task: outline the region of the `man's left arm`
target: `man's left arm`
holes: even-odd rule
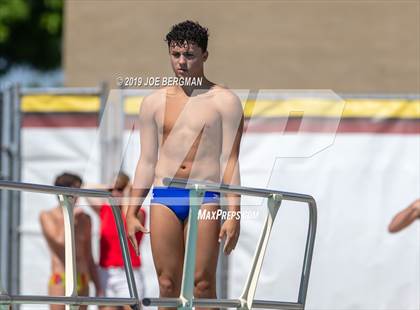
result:
[[[221,169],[222,183],[230,185],[240,185],[239,154],[243,128],[243,110],[239,98],[231,92],[226,94],[226,98],[222,98],[222,105],[221,109],[222,121],[222,140]],[[219,236],[219,242],[222,238],[226,237],[224,249],[224,253],[228,255],[235,247],[239,238],[240,228],[240,220],[235,216],[225,221],[221,228]],[[240,212],[240,196],[236,194],[225,194],[227,210],[231,212]]]

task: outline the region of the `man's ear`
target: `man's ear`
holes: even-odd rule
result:
[[[203,61],[205,62],[207,60],[208,56],[208,51],[207,51],[203,53]]]

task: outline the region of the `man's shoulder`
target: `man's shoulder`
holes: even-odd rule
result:
[[[144,97],[141,103],[141,110],[149,110],[156,109],[159,105],[160,107],[159,103],[164,103],[166,99],[167,88],[161,88],[153,91],[145,96]]]
[[[242,109],[241,101],[240,99],[234,91],[225,87],[216,85],[213,90],[214,92],[214,98],[215,98],[218,105],[222,111],[231,112],[240,112]]]
[[[212,89],[213,92],[215,97],[219,99],[223,99],[225,103],[226,102],[230,102],[233,104],[240,102],[240,100],[236,93],[230,89],[220,85],[214,85]]]
[[[39,217],[41,221],[42,222],[51,218],[51,210],[42,210],[39,215]]]
[[[56,217],[60,215],[62,211],[61,212],[61,207],[55,207],[47,210],[43,210],[40,212],[40,216],[45,217]]]
[[[53,208],[48,210],[44,210],[40,212],[39,218],[41,222],[41,224],[52,223],[56,223],[63,218],[62,216],[62,212],[60,208],[61,207],[55,207]]]

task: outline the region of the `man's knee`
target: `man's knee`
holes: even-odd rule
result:
[[[212,297],[215,293],[215,280],[213,276],[207,275],[199,275],[195,277],[194,288],[194,295],[198,297]]]
[[[175,281],[172,277],[165,275],[159,275],[158,280],[161,294],[168,296],[176,295],[177,291],[177,289]]]

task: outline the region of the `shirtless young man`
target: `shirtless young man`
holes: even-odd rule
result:
[[[40,217],[40,222],[42,227],[42,231],[51,252],[51,265],[52,269],[48,287],[49,295],[54,296],[64,296],[65,292],[65,251],[64,220],[62,206],[58,206],[50,210],[41,212]],[[77,290],[80,296],[89,296],[89,281],[93,281],[96,291],[96,295],[100,296],[103,295],[98,276],[97,267],[93,259],[91,247],[91,218],[79,207],[74,207],[74,224],[76,252]],[[64,173],[56,178],[54,186],[72,187],[80,188],[82,181],[80,177],[68,173]],[[64,305],[51,305],[51,309],[56,310],[65,309]],[[82,309],[86,309],[86,306],[81,306]]]
[[[142,103],[140,113],[140,127],[141,153],[132,190],[132,197],[138,202],[130,207],[127,214],[127,232],[132,243],[138,249],[134,236],[137,231],[147,232],[135,215],[153,185],[153,197],[150,210],[150,231],[152,252],[158,279],[161,297],[178,297],[180,293],[185,245],[185,237],[189,208],[189,190],[163,187],[162,178],[171,177],[218,182],[238,185],[240,181],[238,158],[243,124],[243,111],[239,98],[230,91],[207,80],[204,74],[204,63],[208,57],[207,46],[208,36],[207,29],[194,22],[186,21],[174,26],[166,36],[172,68],[176,76],[185,78],[189,77],[202,78],[202,85],[198,87],[176,86],[163,88],[146,97]],[[199,220],[198,228],[194,296],[198,298],[216,298],[216,272],[219,244],[226,237],[224,251],[228,255],[235,247],[239,236],[240,221],[236,219],[229,219],[221,226],[219,220]],[[218,193],[207,192],[204,198],[202,208],[211,211],[218,209],[221,201]],[[225,195],[226,204],[229,211],[240,211],[240,198],[236,195]]]

